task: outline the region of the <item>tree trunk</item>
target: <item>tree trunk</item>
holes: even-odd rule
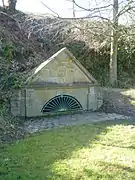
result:
[[[118,12],[118,0],[113,0],[114,4],[113,2],[113,27],[111,37],[111,44],[110,59],[110,83],[113,87],[117,82],[117,55],[118,39],[118,16],[117,18]]]
[[[2,0],[2,4],[4,9],[5,9],[5,5],[4,0]]]
[[[16,8],[16,6],[17,0],[8,0],[8,3],[9,9],[11,12],[15,12]]]
[[[110,83],[111,85],[115,85],[117,82],[117,52],[118,42],[118,38],[117,34],[113,29],[112,31],[111,44],[110,59]]]

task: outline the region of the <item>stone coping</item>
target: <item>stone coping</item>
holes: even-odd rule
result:
[[[34,83],[27,85],[24,86],[24,88],[50,88],[54,87],[57,88],[62,87],[63,89],[63,87],[67,88],[80,87],[87,87],[100,86],[99,84],[95,84],[83,83],[78,83],[68,84],[64,84],[50,83],[44,83],[40,82],[42,83]]]

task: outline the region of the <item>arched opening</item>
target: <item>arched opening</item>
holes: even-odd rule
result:
[[[73,111],[78,111],[83,109],[79,101],[75,98],[71,96],[67,95],[59,95],[57,96],[56,96],[51,99],[43,106],[42,111],[44,113],[51,113],[51,112],[53,113],[58,112]]]

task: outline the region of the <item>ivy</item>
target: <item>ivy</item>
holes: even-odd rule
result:
[[[3,44],[2,49],[2,57],[9,61],[9,62],[13,59],[14,55],[14,47],[12,43],[10,41],[9,43]]]

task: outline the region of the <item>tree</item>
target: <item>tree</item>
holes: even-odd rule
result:
[[[111,46],[110,49],[110,65],[109,63],[110,70],[109,77],[110,84],[114,86],[117,82],[117,61],[118,41],[120,34],[119,32],[121,31],[120,26],[119,28],[118,22],[120,17],[127,13],[131,13],[135,8],[135,4],[134,0],[128,0],[124,1],[118,0],[112,0],[113,2],[112,4],[109,0],[107,5],[106,2],[107,1],[102,1],[102,4],[105,4],[101,6],[96,2],[99,0],[95,0],[95,2],[96,6],[92,8],[86,8],[79,5],[76,1],[77,0],[67,0],[73,3],[73,9],[76,7],[89,13],[86,17],[76,18],[75,17],[73,18],[74,20],[83,19],[93,19],[98,22],[103,22],[103,27],[106,20],[110,29],[109,33],[104,35],[109,37]],[[106,17],[108,16],[104,15],[109,8],[109,10],[113,10],[113,13],[111,17]],[[92,29],[87,29],[88,33],[89,31],[94,34],[96,35],[95,30],[95,28],[94,27],[92,32]],[[50,9],[52,8],[48,8],[53,12],[53,14],[57,15],[58,13],[55,12]],[[84,28],[79,27],[80,30],[81,28],[83,32],[84,30]],[[62,19],[59,15],[57,17]],[[98,35],[101,31],[99,29]],[[69,19],[71,18],[67,18],[65,19]],[[75,27],[76,29],[76,24]],[[98,21],[97,19],[98,17]],[[103,35],[102,33],[101,35]],[[106,28],[106,25],[105,26]],[[98,30],[98,27],[97,28]]]
[[[124,4],[120,11],[119,10],[119,1],[117,0],[113,0],[112,9],[113,7],[113,20],[108,19],[108,23],[110,21],[112,25],[111,27],[112,27],[110,39],[111,39],[110,56],[110,66],[109,64],[110,70],[109,77],[110,83],[113,87],[116,83],[117,85],[117,56],[118,48],[119,30],[118,21],[119,19],[123,14],[131,12],[135,7],[134,1],[132,0],[127,0],[127,4]],[[102,14],[101,11],[103,11],[110,6],[112,5],[110,4],[106,6],[98,7],[91,9],[87,9],[82,7],[77,4],[75,0],[73,0],[74,4],[80,8],[81,8],[85,10],[90,12],[89,18],[96,17],[97,17],[97,12],[99,12],[99,18],[103,19],[101,20],[106,19],[100,14]]]
[[[2,0],[3,9],[4,7],[5,9],[5,4],[4,0]]]
[[[15,12],[16,8],[17,0],[8,0],[8,4],[7,8],[12,12]],[[6,8],[5,4],[5,0],[2,0],[2,4],[4,9]]]
[[[118,13],[118,0],[113,0],[113,26],[111,36],[111,41],[110,56],[110,82],[111,85],[115,85],[116,82],[117,84],[117,57],[118,41],[118,15],[117,17]]]
[[[17,0],[8,0],[8,7],[11,12],[15,12],[16,8],[16,6]]]

